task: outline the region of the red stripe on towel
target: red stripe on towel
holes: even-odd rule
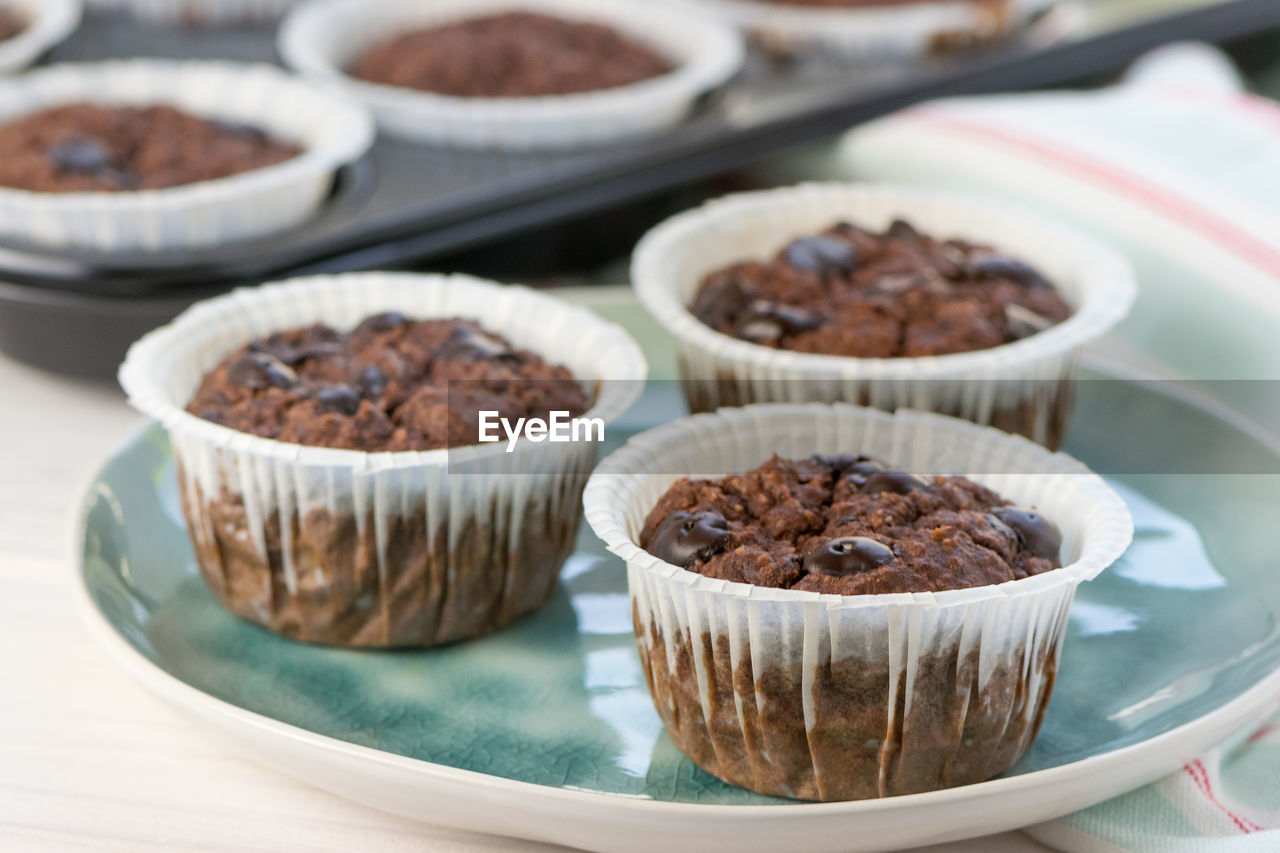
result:
[[[1255,823],[1235,813],[1220,802],[1212,790],[1207,771],[1200,760],[1194,760],[1182,768],[1190,776],[1196,785],[1208,799],[1215,806],[1231,819],[1242,832],[1247,834],[1264,829]]]
[[[1185,197],[1103,160],[1061,144],[1044,142],[995,127],[946,114],[928,107],[917,107],[903,114],[912,118],[1012,147],[1064,168],[1117,194],[1125,195],[1204,235],[1232,253],[1248,261],[1272,277],[1280,278],[1280,250],[1238,228],[1229,220],[1218,217],[1191,198]]]
[[[1246,743],[1251,744],[1259,741],[1280,730],[1280,722],[1264,726],[1256,731],[1247,739]]]

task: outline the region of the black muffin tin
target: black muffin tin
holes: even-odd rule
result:
[[[330,202],[310,222],[289,233],[212,250],[151,254],[40,251],[20,244],[0,242],[0,349],[16,358],[58,372],[110,376],[129,341],[191,302],[239,285],[292,274],[420,266],[486,243],[622,205],[757,162],[785,148],[820,139],[923,99],[955,94],[1014,90],[1070,83],[1112,71],[1146,50],[1176,39],[1230,40],[1280,26],[1278,0],[1227,0],[1103,33],[1051,40],[1052,20],[1039,23],[1025,38],[979,56],[928,59],[907,67],[839,68],[812,62],[779,63],[754,54],[741,75],[722,91],[711,94],[686,123],[656,138],[602,149],[556,154],[450,150],[380,137],[367,157],[340,172]],[[148,26],[121,15],[89,13],[79,31],[46,61],[87,61],[137,56],[276,61],[274,27],[222,30],[181,30]]]

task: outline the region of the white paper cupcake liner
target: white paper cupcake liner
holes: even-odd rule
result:
[[[100,9],[125,12],[140,20],[172,26],[230,26],[257,23],[278,18],[298,0],[89,0],[90,6]]]
[[[423,452],[369,453],[288,444],[242,433],[188,414],[184,408],[204,375],[237,346],[273,332],[320,322],[345,330],[369,315],[395,310],[414,318],[467,317],[556,363],[564,364],[596,394],[587,416],[611,422],[633,403],[641,391],[647,367],[638,347],[624,331],[589,312],[527,289],[458,276],[371,273],[305,279],[240,291],[195,306],[132,346],[119,376],[133,406],[166,426],[179,467],[181,493],[198,559],[213,591],[232,609],[291,637],[347,645],[422,645],[472,636],[501,627],[547,600],[578,526],[581,490],[598,452],[593,442],[517,444],[513,453],[503,443]]]
[[[0,235],[51,248],[72,248],[104,252],[167,251],[214,247],[295,228],[317,212],[328,197],[337,169],[361,157],[373,142],[375,126],[361,106],[269,66],[199,61],[129,60],[91,64],[54,65],[0,83],[0,124],[51,107],[72,103],[124,106],[169,105],[201,117],[250,125],[304,148],[303,153],[283,163],[224,178],[165,189],[121,192],[47,193],[0,187]]]
[[[82,11],[80,0],[5,0],[0,3],[0,8],[16,13],[25,23],[24,30],[12,38],[0,42],[0,73],[7,74],[21,70],[35,62],[42,54],[63,41],[74,31],[80,22]]]
[[[1028,435],[1041,443],[1056,444],[1069,406],[1070,386],[1080,348],[1111,330],[1127,314],[1137,294],[1132,270],[1121,256],[1096,241],[1007,204],[946,192],[869,184],[811,184],[725,197],[668,220],[644,236],[633,256],[632,279],[639,298],[660,323],[675,335],[682,379],[692,410],[701,411],[756,402],[855,402],[888,409],[904,406],[954,415]],[[870,229],[882,229],[899,217],[937,237],[960,237],[992,246],[1034,266],[1055,283],[1075,311],[1069,320],[1017,342],[977,352],[914,358],[866,359],[794,352],[760,346],[719,333],[700,322],[688,309],[705,274],[742,260],[767,258],[795,238],[819,232],[841,220]]]
[[[893,414],[848,405],[759,405],[692,417],[640,434],[598,466],[585,491],[586,518],[610,550],[625,560],[640,653],[658,709],[676,743],[702,767],[736,784],[779,795],[828,800],[893,795],[979,781],[1009,769],[1032,742],[1051,689],[1074,590],[1118,559],[1132,539],[1133,523],[1123,500],[1080,462],[1017,437],[943,416],[903,410]],[[788,459],[835,453],[865,453],[919,473],[967,475],[1019,505],[1035,508],[1057,524],[1063,534],[1062,569],[998,585],[932,593],[844,596],[760,587],[711,579],[664,562],[639,548],[639,534],[650,511],[678,476],[716,477],[753,469],[776,453]]]
[[[370,106],[383,130],[417,141],[475,148],[508,149],[556,149],[597,146],[656,133],[685,119],[701,96],[725,83],[738,71],[743,59],[742,41],[733,28],[699,14],[645,0],[441,0],[429,4],[408,0],[311,0],[290,13],[282,25],[277,48],[287,63],[298,70],[338,84]],[[676,70],[660,77],[625,86],[581,94],[520,98],[462,98],[364,82],[345,75],[345,69],[361,52],[402,32],[514,9],[604,24],[654,47],[672,60]]]
[[[836,8],[771,3],[766,0],[695,0],[700,5],[749,32],[768,51],[781,54],[816,51],[829,56],[853,60],[910,59],[951,52],[957,48],[985,44],[1012,35],[1052,7],[1057,0],[943,0],[909,3],[901,5]]]

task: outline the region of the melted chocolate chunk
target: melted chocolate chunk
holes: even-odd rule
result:
[[[797,334],[817,328],[822,322],[821,318],[807,311],[768,300],[755,300],[748,307],[747,312],[738,319],[736,335],[747,340],[759,342],[777,340],[782,337]]]
[[[321,388],[315,395],[315,399],[321,411],[338,413],[349,416],[355,415],[358,411],[361,403],[361,398],[355,389],[347,385],[332,385]]]
[[[1022,306],[1014,304],[1008,304],[1004,308],[1008,333],[1014,339],[1022,339],[1050,328],[1054,323],[1051,319]]]
[[[851,244],[838,238],[822,236],[812,236],[796,240],[787,246],[783,253],[784,260],[793,268],[814,273],[821,276],[839,276],[851,274],[857,265],[856,251]]]
[[[437,351],[436,355],[440,358],[474,361],[489,360],[514,360],[519,357],[505,342],[470,328],[458,327]]]
[[[873,539],[862,537],[845,537],[827,541],[804,557],[803,568],[807,573],[835,576],[847,576],[869,571],[891,562],[895,556],[891,548]]]
[[[862,455],[840,454],[823,455],[819,454],[812,457],[813,461],[838,473],[842,473],[851,467],[861,462],[865,461],[870,458]]]
[[[229,366],[227,376],[230,381],[243,387],[258,390],[274,387],[285,389],[293,388],[298,382],[298,376],[292,369],[274,356],[265,352],[247,352]]]
[[[989,513],[1013,531],[1022,549],[1046,560],[1058,561],[1061,547],[1061,533],[1054,523],[1035,511],[1012,507],[997,507]]]
[[[863,458],[843,471],[843,477],[859,489],[865,489],[868,480],[873,476],[885,470],[882,462],[868,458]]]
[[[380,397],[385,390],[389,380],[386,374],[376,365],[369,365],[361,370],[355,381],[356,388],[363,397],[373,399]]]
[[[308,331],[306,339],[294,346],[276,336],[263,341],[254,341],[247,348],[252,352],[262,352],[270,355],[287,365],[294,367],[307,359],[329,357],[341,354],[342,348],[339,334],[329,328],[319,327]]]
[[[678,511],[671,514],[658,528],[649,549],[652,554],[669,563],[686,568],[723,550],[731,535],[731,530],[728,521],[717,513],[708,511],[692,513]]]
[[[915,490],[927,488],[929,484],[922,478],[912,473],[900,470],[884,470],[874,469],[866,477],[860,489],[863,494],[874,495],[885,493],[907,494]]]
[[[865,455],[843,455],[813,457],[814,461],[832,469],[840,477],[848,480],[859,489],[863,487],[869,477],[885,468],[884,464],[873,458]]]
[[[368,317],[355,328],[354,333],[360,335],[371,335],[389,331],[402,327],[411,321],[404,314],[397,312],[385,312]]]
[[[970,258],[964,267],[966,274],[978,279],[1012,279],[1032,287],[1053,289],[1053,285],[1034,268],[1022,261],[998,254],[981,254]]]
[[[713,328],[719,328],[732,325],[746,308],[749,298],[741,283],[733,275],[725,275],[708,281],[699,291],[691,308],[691,312],[703,322]]]
[[[47,155],[51,162],[60,170],[93,173],[102,173],[115,171],[110,150],[100,142],[89,138],[70,138],[48,148]]]

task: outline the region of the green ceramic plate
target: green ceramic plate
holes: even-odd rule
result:
[[[496,636],[442,649],[394,653],[341,651],[290,643],[221,611],[197,574],[183,526],[169,449],[162,430],[153,426],[126,443],[104,466],[85,500],[82,571],[90,621],[118,658],[159,693],[248,741],[260,757],[337,792],[422,819],[582,846],[629,850],[669,843],[680,849],[711,848],[731,838],[744,849],[764,849],[801,830],[808,850],[866,848],[978,834],[1046,819],[1152,780],[1250,720],[1279,685],[1280,542],[1272,532],[1280,511],[1277,452],[1216,414],[1135,383],[1084,384],[1069,451],[1103,470],[1231,471],[1235,474],[1155,474],[1112,477],[1133,510],[1138,537],[1126,557],[1078,593],[1055,693],[1037,743],[1008,778],[952,791],[860,803],[799,804],[758,796],[723,783],[698,769],[673,747],[650,703],[633,644],[623,564],[603,551],[586,528],[551,605]],[[668,419],[679,408],[671,384],[658,383],[634,411],[631,428]]]

